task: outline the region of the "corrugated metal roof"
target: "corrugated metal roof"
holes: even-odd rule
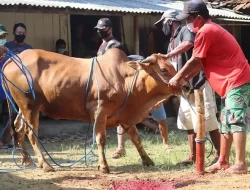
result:
[[[145,2],[140,2],[136,0],[0,0],[0,5],[21,5],[38,6],[47,7],[64,8],[68,8],[83,9],[88,10],[109,11],[123,12],[134,13],[161,13],[167,8],[165,8],[161,6]]]
[[[250,20],[250,16],[246,15],[238,14],[230,10],[216,9],[212,8],[208,8],[209,10],[209,14],[213,17],[219,17],[226,18],[235,19]],[[179,2],[174,2],[164,3],[166,4],[159,3],[158,5],[165,7],[168,9],[170,8],[182,11],[183,9],[183,2],[177,1]],[[156,1],[158,0],[154,0]]]
[[[183,10],[183,1],[159,0],[0,0],[0,5],[18,5],[39,6],[43,7],[66,8],[70,8],[87,10],[106,11],[133,13],[163,13],[165,10],[170,9]],[[237,19],[250,20],[250,16],[245,15],[237,14],[232,11],[217,9],[209,8],[210,15],[213,17],[219,17]]]

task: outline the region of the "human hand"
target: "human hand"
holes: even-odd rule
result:
[[[177,74],[172,78],[170,79],[169,83],[171,86],[180,87],[178,86],[183,86],[187,84],[187,81],[182,77]]]
[[[171,55],[169,54],[164,54],[158,53],[157,55],[161,57],[162,58],[167,59],[171,58]]]
[[[165,59],[171,58],[169,56],[169,54],[163,54],[159,53],[157,54],[160,58]]]
[[[6,50],[4,46],[2,45],[0,45],[0,61],[3,61],[5,58]]]

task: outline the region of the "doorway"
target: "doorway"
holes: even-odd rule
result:
[[[72,56],[74,57],[87,58],[95,56],[102,42],[101,38],[99,36],[94,28],[96,25],[99,19],[104,18],[108,18],[112,21],[113,35],[118,41],[121,41],[120,21],[120,17],[114,16],[109,17],[105,16],[95,16],[75,15],[71,15],[70,21],[71,25],[71,36]]]

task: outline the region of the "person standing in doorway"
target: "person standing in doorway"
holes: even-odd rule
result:
[[[73,38],[72,55],[73,57],[84,58],[86,56],[86,52],[87,50],[84,37],[85,27],[83,24],[78,24],[76,27],[75,31],[75,35],[73,37],[75,38]]]
[[[113,37],[112,30],[112,22],[107,18],[103,18],[98,21],[96,28],[99,35],[102,38],[103,42],[99,48],[97,55],[98,56],[103,55],[108,49],[113,48],[118,48],[125,52],[123,45]],[[168,146],[168,129],[166,121],[166,114],[163,105],[160,106],[160,107],[155,110],[151,111],[154,118],[158,121],[159,125],[160,132],[163,138],[163,143],[165,146],[167,150]],[[112,158],[117,159],[126,154],[125,149],[125,142],[124,129],[120,126],[118,126],[117,129],[118,147],[116,151],[113,154]]]
[[[58,39],[56,42],[56,48],[55,46],[56,53],[62,54],[63,55],[68,55],[68,53],[66,49],[66,42],[62,39]]]
[[[102,39],[102,43],[99,48],[97,54],[97,56],[103,55],[108,49],[112,48],[116,48],[120,49],[125,52],[122,43],[121,43],[113,37],[113,32],[112,23],[110,19],[106,18],[101,18],[103,19],[98,20],[98,22],[96,26],[95,25],[95,29],[97,29],[97,32],[101,39]]]

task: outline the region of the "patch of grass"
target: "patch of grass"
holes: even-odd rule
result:
[[[186,158],[189,154],[189,147],[186,132],[178,131],[171,131],[169,134],[169,144],[174,148],[170,151],[166,151],[162,143],[162,136],[140,130],[140,136],[142,140],[142,144],[145,150],[148,154],[150,158],[154,161],[156,167],[143,167],[142,165],[140,156],[132,142],[127,138],[126,143],[126,156],[119,159],[112,159],[111,157],[113,153],[117,147],[117,135],[114,133],[110,133],[109,137],[107,140],[106,151],[106,155],[107,161],[112,170],[137,172],[154,171],[166,171],[193,170],[195,166],[193,165],[185,167],[175,164]],[[68,141],[66,138],[61,141],[50,143],[46,143],[45,146],[48,151],[54,159],[60,163],[68,163],[78,159],[84,156],[84,141],[80,140]],[[5,162],[5,165],[12,164],[11,157],[11,151],[1,150],[0,151],[2,158],[5,158],[5,161],[9,160],[9,162]],[[249,149],[250,145],[250,140],[247,140],[247,153],[246,157],[247,165],[250,166],[250,153]],[[206,151],[205,155],[206,157],[210,154],[212,146],[210,142],[207,140],[205,145]],[[232,145],[230,160],[231,163],[233,163],[235,158],[235,153],[234,148]],[[214,149],[212,153],[209,158],[205,158],[205,164],[207,165],[213,160]],[[36,161],[33,150],[27,141],[28,151]],[[86,158],[89,160],[96,160],[96,157],[91,157],[91,155]],[[90,162],[92,166],[96,166],[99,164],[96,162]],[[92,151],[97,155],[97,147]],[[79,165],[84,165],[85,158]],[[88,145],[87,152],[90,150],[90,145]],[[248,139],[250,139],[250,135],[248,133]],[[46,158],[49,160],[47,155]]]

